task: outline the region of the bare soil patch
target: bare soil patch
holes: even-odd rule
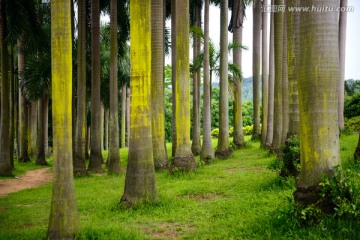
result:
[[[192,225],[186,224],[177,223],[165,222],[167,223],[163,223],[155,224],[150,227],[145,228],[144,231],[145,233],[150,235],[154,239],[164,239],[168,240],[173,239],[177,239],[181,238],[183,233],[193,229],[194,228]]]
[[[24,189],[33,188],[40,186],[40,185],[48,183],[52,181],[53,174],[52,173],[50,169],[51,168],[42,168],[40,169],[32,170],[27,172],[22,176],[16,179],[4,180],[0,180],[0,197],[4,197],[11,193],[20,191]]]

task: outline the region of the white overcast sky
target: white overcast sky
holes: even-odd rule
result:
[[[345,79],[360,79],[360,32],[360,0],[348,0],[348,6],[354,6],[354,12],[349,12],[347,15],[347,33],[345,73]],[[252,76],[252,20],[253,22],[252,13],[252,6],[248,6],[246,10],[246,18],[244,22],[243,39],[243,45],[248,47],[248,50],[243,51],[242,59],[243,67],[242,69],[244,77],[248,77]],[[220,8],[210,5],[210,37],[214,42],[216,47],[219,47],[220,33]],[[170,56],[169,55],[166,59],[166,63],[171,64]],[[233,34],[229,33],[229,42],[232,41],[232,35]],[[168,28],[170,26],[170,22],[168,20],[167,24]],[[231,57],[229,57],[229,61],[233,61]],[[230,18],[230,10],[229,12],[229,20]]]

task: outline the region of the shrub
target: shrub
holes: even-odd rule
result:
[[[353,117],[349,119],[346,118],[345,121],[345,129],[347,129],[347,131],[351,132],[351,133],[360,131],[360,116],[355,116],[357,117]]]
[[[219,128],[216,128],[212,130],[211,135],[213,137],[218,138],[219,134]]]
[[[286,141],[284,146],[282,149],[282,164],[280,172],[280,176],[285,177],[293,176],[295,177],[299,174],[300,170],[300,150],[299,141],[298,137],[296,135],[289,137]]]
[[[229,129],[229,133],[230,137],[233,137],[234,133],[234,127],[232,127]]]
[[[245,126],[243,129],[244,135],[252,135],[253,129],[253,125],[249,126]]]

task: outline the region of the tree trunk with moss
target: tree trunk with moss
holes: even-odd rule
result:
[[[280,151],[282,137],[283,117],[283,111],[282,92],[283,85],[282,81],[283,73],[283,36],[284,16],[284,12],[279,11],[274,13],[274,37],[275,71],[274,94],[274,129],[272,145],[272,149],[276,152]],[[279,6],[280,5],[284,5],[284,0],[275,0],[275,5]]]
[[[117,13],[117,0],[111,0],[110,3],[110,118],[109,125],[110,129],[109,136],[109,154],[108,161],[109,173],[114,174],[120,173],[120,164],[119,141],[119,134],[118,111],[118,57],[117,34],[118,30]]]
[[[338,12],[302,12],[300,26],[300,42],[299,49],[301,49],[299,56],[299,83],[300,131],[300,147],[301,165],[300,174],[296,186],[297,189],[294,195],[296,201],[306,205],[316,202],[319,197],[319,184],[324,174],[332,177],[335,167],[341,164],[340,159],[338,119],[337,111],[338,95],[338,82],[340,77],[339,60],[338,35],[339,24],[338,23]],[[321,7],[326,5],[335,9],[339,6],[339,0],[301,0],[301,6],[310,6]]]
[[[264,147],[266,146],[266,137],[268,125],[268,70],[269,67],[268,54],[268,12],[266,11],[262,11],[262,117],[261,140],[261,146]],[[264,0],[263,3],[264,7],[269,5],[268,0]]]
[[[47,127],[44,123],[44,109],[45,111],[44,103],[44,99],[42,98],[37,101],[38,106],[37,111],[38,109],[37,129],[36,146],[36,159],[35,164],[40,165],[47,165],[47,163],[45,157],[45,138],[44,132],[45,132],[44,128]]]
[[[345,11],[340,11],[339,18],[339,45],[340,67],[340,77],[338,86],[339,90],[338,110],[339,126],[340,130],[345,128],[344,123],[344,91],[345,69],[345,61],[346,39],[347,17],[347,12]],[[341,9],[346,9],[348,5],[348,0],[340,0],[340,3]]]
[[[53,173],[53,183],[51,207],[47,235],[47,239],[73,239],[80,230],[80,222],[75,195],[72,161],[72,108],[68,107],[72,105],[72,55],[71,32],[71,12],[70,1],[60,0],[51,0],[51,45],[52,67],[52,94],[53,106],[52,110],[53,118],[53,153],[54,158]]]
[[[92,0],[91,3],[91,69],[91,82],[92,86],[91,97],[91,128],[90,159],[89,163],[88,170],[97,173],[102,172],[102,162],[103,162],[101,150],[101,130],[103,127],[101,124],[101,113],[100,88],[100,11],[99,0]]]
[[[177,139],[176,134],[177,134],[176,129],[176,39],[176,0],[171,0],[171,45],[172,75],[172,128],[172,157],[174,157],[175,156],[177,143],[176,144]]]
[[[256,140],[260,138],[261,131],[260,126],[260,64],[261,54],[260,56],[261,48],[261,0],[254,0],[253,3],[253,127],[252,140]]]
[[[193,171],[196,167],[196,163],[193,155],[191,151],[190,132],[190,104],[189,59],[189,21],[184,21],[184,19],[189,19],[189,1],[176,1],[175,8],[176,12],[175,16],[176,24],[175,22],[176,52],[176,72],[175,102],[176,106],[175,110],[176,124],[176,148],[172,168],[177,168],[183,171]]]
[[[12,169],[10,157],[10,118],[7,116],[10,116],[10,108],[9,110],[10,102],[10,84],[8,75],[9,65],[9,57],[7,45],[5,41],[7,34],[6,13],[4,7],[4,0],[0,0],[0,47],[1,77],[1,110],[0,148],[0,176],[8,176],[12,174]]]
[[[212,145],[211,130],[211,109],[210,105],[211,101],[210,96],[210,74],[209,39],[209,0],[205,0],[205,5],[204,33],[204,67],[203,65],[204,73],[203,108],[203,140],[201,152],[200,157],[201,160],[207,163],[211,162],[215,158],[214,150]]]
[[[29,102],[29,111],[28,120],[29,124],[28,133],[28,143],[29,141],[28,151],[29,155],[33,157],[36,155],[36,147],[37,127],[37,102]]]
[[[30,161],[30,160],[28,152],[28,104],[25,97],[23,95],[21,90],[19,88],[19,140],[18,138],[19,143],[18,156],[19,156],[18,161],[21,162],[26,162]],[[25,64],[25,57],[24,53],[21,49],[23,48],[23,41],[22,37],[20,37],[17,42],[18,46],[18,70],[19,86],[22,79],[22,71],[24,70]]]
[[[242,80],[236,76],[234,76],[234,87],[235,85],[234,94],[234,109],[233,107],[234,126],[233,141],[235,146],[239,148],[245,145],[245,142],[243,130],[242,105]],[[243,0],[234,0],[233,4],[232,17],[233,38],[233,42],[242,45],[242,37],[243,29],[242,31],[244,14],[245,8]],[[237,65],[241,70],[242,66],[242,50],[237,48],[233,49],[233,63]]]
[[[221,0],[220,3],[220,66],[220,87],[219,120],[219,135],[217,149],[215,153],[217,157],[222,158],[227,158],[233,153],[230,147],[229,132],[229,116],[228,111],[229,107],[228,98],[228,34],[227,30],[228,16],[228,0]]]
[[[299,111],[298,88],[298,74],[298,70],[299,40],[299,32],[300,14],[296,12],[287,12],[287,39],[288,69],[288,73],[289,95],[289,127],[287,136],[290,137],[290,136],[299,135]],[[287,4],[290,7],[295,7],[299,5],[299,0],[294,0],[292,1],[288,1]]]
[[[86,116],[86,0],[78,0],[78,34],[77,57],[77,64],[78,68],[77,75],[77,109],[76,113],[77,115],[76,120],[75,147],[73,163],[74,174],[79,175],[86,175],[87,173],[85,162],[86,156],[86,133],[87,129]]]
[[[270,41],[269,62],[269,72],[268,93],[268,121],[267,125],[266,142],[265,144],[267,148],[271,148],[273,140],[274,126],[274,79],[275,69],[274,48],[274,14],[275,13],[271,12],[270,23]],[[274,5],[274,0],[272,0],[270,4]]]
[[[284,12],[283,33],[283,58],[282,65],[283,63],[282,72],[282,104],[283,122],[282,131],[281,144],[284,145],[287,137],[289,126],[289,96],[288,71],[287,42],[287,26],[286,15]],[[286,6],[287,1],[285,0],[284,3]]]
[[[127,90],[126,83],[124,83],[122,87],[121,94],[121,132],[121,148],[126,148],[126,107],[127,109],[126,98],[127,98],[126,95]]]
[[[152,141],[151,126],[151,0],[130,0],[130,17],[132,20],[130,27],[131,44],[130,55],[132,69],[131,74],[131,96],[130,119],[130,132],[129,155],[125,183],[125,188],[124,193],[121,199],[123,203],[131,205],[140,201],[152,201],[156,199],[157,195],[155,170],[153,159],[153,151],[151,141]]]
[[[152,79],[151,90],[152,126],[152,139],[154,163],[155,169],[163,169],[167,167],[167,152],[165,148],[165,124],[164,79],[164,34],[163,21],[164,17],[163,4],[163,0],[152,0],[151,3],[151,49],[152,53],[151,66],[151,73]]]

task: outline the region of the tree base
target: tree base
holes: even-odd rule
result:
[[[46,160],[42,160],[40,161],[35,161],[36,166],[37,165],[44,166],[48,166],[48,162],[47,164]]]
[[[215,157],[213,153],[212,155],[210,154],[204,156],[200,155],[200,160],[207,164],[209,164],[213,162]]]
[[[246,143],[243,141],[235,141],[234,139],[233,144],[235,148],[236,149],[240,149],[246,146]]]
[[[12,168],[10,164],[9,166],[4,166],[0,167],[0,176],[13,176],[12,172]]]
[[[88,173],[86,169],[74,169],[73,172],[74,176],[80,176],[78,177],[87,176],[88,174]]]
[[[313,186],[309,187],[297,187],[297,190],[295,191],[293,195],[296,203],[298,203],[304,206],[309,206],[309,205],[317,203],[320,198],[320,190],[319,186]]]
[[[217,157],[221,159],[225,159],[229,158],[232,154],[232,150],[229,148],[230,149],[222,150],[216,150],[215,155]]]
[[[191,172],[195,170],[197,166],[196,162],[193,155],[191,154],[190,156],[182,157],[174,157],[174,159],[170,169],[171,169],[171,171],[179,170],[185,172]]]
[[[29,157],[30,156],[21,156],[18,160],[18,162],[24,163],[29,162],[31,161]]]

